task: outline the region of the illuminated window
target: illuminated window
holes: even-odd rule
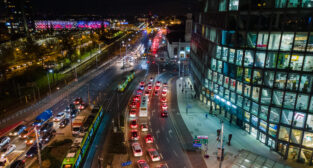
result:
[[[293,128],[291,133],[292,135],[290,136],[295,137],[290,139],[291,142],[296,144],[300,144],[300,142],[302,138],[302,131],[300,130],[294,129]]]
[[[277,68],[280,69],[284,69],[288,68],[290,60],[290,54],[288,53],[280,53],[278,57],[277,64]]]
[[[294,113],[294,117],[293,124],[292,122],[293,127],[297,127],[302,128],[304,127],[304,123],[306,115],[305,113],[297,112]]]
[[[256,52],[256,58],[254,66],[256,67],[263,68],[265,63],[265,57],[266,53],[264,52]]]
[[[312,72],[313,70],[313,56],[311,55],[307,55],[305,58],[304,64],[303,71]]]
[[[258,101],[259,100],[260,88],[258,87],[253,87],[252,95],[252,99],[255,101]]]
[[[247,67],[252,67],[254,60],[254,52],[250,50],[246,50],[245,53],[244,62],[244,66]]]
[[[276,137],[277,133],[277,125],[275,124],[269,124],[269,132],[268,130],[269,135],[273,136],[271,137]]]
[[[298,94],[296,106],[297,111],[298,110],[307,110],[309,101],[309,96],[307,95],[302,94]]]
[[[262,91],[261,99],[261,103],[269,105],[271,101],[271,93],[272,93],[270,89],[263,88]]]
[[[259,105],[253,102],[252,104],[251,113],[257,116],[259,111]]]
[[[301,71],[301,70],[303,63],[304,58],[302,54],[293,54],[291,58],[290,67],[292,70]]]
[[[287,73],[285,72],[277,72],[276,75],[276,77],[274,85],[276,88],[283,89],[285,88],[285,85],[287,77]]]
[[[276,67],[277,57],[278,54],[275,52],[268,52],[268,55],[266,59],[266,68],[275,68]]]
[[[264,49],[268,48],[267,47],[268,40],[269,36],[269,33],[261,32],[259,32],[258,37],[257,44],[257,48]]]
[[[229,0],[229,11],[237,11],[239,6],[239,0]]]
[[[273,50],[277,50],[279,49],[279,45],[281,36],[281,33],[274,33],[274,32],[270,34],[269,42],[269,46],[268,49]]]
[[[313,146],[313,133],[309,132],[304,132],[303,143],[304,146],[312,148]]]
[[[228,48],[227,47],[223,47],[222,60],[227,61],[228,55]]]
[[[290,128],[282,126],[280,126],[279,137],[280,140],[283,140],[288,142],[289,140],[289,138]]]
[[[272,103],[277,106],[280,107],[282,106],[282,103],[284,92],[276,90],[274,90],[273,95],[273,99]]]
[[[229,52],[229,63],[234,63],[235,55],[235,49],[230,49]]]
[[[222,47],[218,46],[217,45],[216,58],[220,58],[221,57]]]
[[[243,51],[244,50],[237,50],[236,61],[236,65],[241,66],[242,65]]]
[[[287,0],[275,0],[275,7],[278,8],[285,8],[287,3]]]
[[[297,32],[296,35],[295,39],[294,44],[293,50],[298,51],[305,51],[305,49],[308,37],[308,33],[301,32]]]
[[[272,107],[270,111],[270,117],[269,121],[273,123],[279,123],[280,113],[281,110],[278,108],[276,108]]]
[[[246,111],[245,112],[244,116],[245,120],[245,121],[249,122],[250,120],[250,113]]]
[[[287,7],[290,8],[295,8],[299,6],[300,4],[300,0],[289,0],[288,3]]]
[[[267,120],[268,112],[268,106],[261,106],[260,111],[260,115],[259,115],[261,119]]]
[[[299,74],[291,73],[288,75],[288,79],[286,89],[290,90],[295,91],[298,89],[299,84],[300,76]]]
[[[220,0],[219,5],[219,11],[226,11],[227,7],[227,1],[225,0]]]
[[[291,92],[286,92],[285,95],[284,103],[284,107],[290,109],[294,109],[295,102],[296,98],[296,94]]]

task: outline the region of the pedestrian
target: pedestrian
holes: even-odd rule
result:
[[[208,118],[208,114],[206,112],[205,117],[206,118]]]
[[[228,144],[229,146],[232,138],[232,134],[229,134],[228,139]]]
[[[219,138],[221,130],[219,129],[217,129],[217,135]]]

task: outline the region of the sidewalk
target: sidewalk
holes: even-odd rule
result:
[[[193,137],[201,135],[204,136],[208,136],[208,153],[210,157],[204,159],[208,167],[219,167],[219,162],[217,159],[217,132],[216,130],[221,128],[221,119],[215,116],[209,115],[207,106],[199,101],[193,98],[195,93],[194,90],[190,89],[189,84],[187,83],[192,83],[189,77],[182,79],[178,79],[176,83],[177,87],[177,100],[180,113],[189,131]],[[230,125],[228,121],[224,120],[224,136],[225,141],[224,150],[224,159],[222,167],[238,167],[238,158],[240,159],[242,155],[239,153],[249,153],[258,157],[253,158],[264,158],[270,160],[274,163],[272,167],[285,167],[280,163],[287,163],[283,160],[282,160],[279,154],[271,150],[266,146],[254,138],[246,132],[238,127],[234,125]],[[227,146],[228,138],[228,134],[232,134],[231,146]],[[184,93],[182,93],[182,85],[184,88]],[[258,161],[256,160],[252,159],[252,161]],[[186,86],[181,84],[185,84],[186,82]],[[186,107],[190,107],[187,110]],[[253,165],[253,167],[257,165]]]

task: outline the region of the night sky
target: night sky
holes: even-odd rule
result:
[[[154,14],[161,15],[184,14],[195,5],[197,0],[33,0],[33,6],[35,14],[87,14],[110,15],[132,15],[142,13],[147,13],[150,11]]]

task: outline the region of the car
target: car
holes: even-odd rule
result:
[[[138,126],[138,125],[136,120],[132,120],[130,123],[130,127],[133,128],[137,128]]]
[[[76,109],[76,108],[75,104],[71,104],[67,107],[66,107],[65,111],[68,112],[70,112]]]
[[[161,164],[156,167],[157,168],[168,168],[168,166],[165,162],[165,164]]]
[[[162,107],[162,110],[167,110],[168,107],[166,103],[163,103],[161,107]]]
[[[139,140],[139,134],[137,130],[132,130],[131,133],[131,140]]]
[[[35,134],[31,136],[30,136],[25,140],[25,144],[28,145],[33,145],[36,140]]]
[[[144,90],[145,87],[141,85],[142,86],[139,86],[140,91],[141,90]]]
[[[167,87],[168,85],[165,81],[163,84],[163,87]]]
[[[160,90],[160,86],[155,86],[155,90],[158,91]]]
[[[141,124],[141,131],[146,132],[148,131],[148,126],[145,122],[144,124]]]
[[[23,160],[17,160],[15,161],[11,164],[10,168],[24,168],[25,166],[25,161]]]
[[[140,96],[134,96],[133,98],[133,102],[136,102],[140,100]]]
[[[150,157],[150,158],[153,162],[160,161],[161,160],[160,155],[157,151],[156,149],[152,148],[150,149],[148,149],[148,153]]]
[[[13,131],[9,133],[9,136],[17,136],[21,134],[26,128],[26,126],[24,125],[20,125],[16,127]]]
[[[169,91],[168,90],[168,88],[167,87],[163,87],[162,91],[165,92]]]
[[[67,118],[63,119],[59,124],[59,127],[61,128],[65,128],[69,123],[71,121]]]
[[[161,86],[161,82],[159,81],[158,81],[155,83],[157,84],[155,85],[160,87]]]
[[[132,143],[132,149],[134,157],[138,157],[142,156],[143,152],[142,153],[142,149],[139,143],[137,141],[136,143]]]
[[[149,96],[150,95],[150,91],[146,90],[148,91],[145,91],[145,96]]]
[[[154,78],[152,77],[150,77],[150,82],[153,82],[154,80]]]
[[[82,110],[86,109],[87,105],[85,102],[83,102],[79,105],[78,109],[81,110]]]
[[[138,89],[137,92],[137,94],[142,95],[143,91],[144,90]]]
[[[162,103],[165,103],[167,101],[166,97],[162,97],[161,100]]]
[[[32,126],[28,127],[18,136],[23,139],[24,139],[28,137],[28,135],[33,133],[34,131],[34,127]]]
[[[149,102],[149,98],[144,96],[142,99],[142,102],[146,102],[145,101]]]
[[[151,134],[147,134],[145,138],[145,142],[148,144],[155,142],[154,141],[154,140]]]
[[[11,139],[9,138],[11,137],[5,136],[4,136],[0,138],[0,148],[4,147],[5,145],[9,143]]]
[[[37,145],[38,144],[35,144],[26,152],[25,156],[28,158],[34,157],[37,153],[38,152],[37,148],[38,150]],[[41,144],[39,144],[40,149],[41,148]]]
[[[148,86],[152,87],[152,83],[150,82],[149,81]]]
[[[79,111],[76,109],[72,111],[71,112],[71,116],[70,114],[71,118],[75,118],[77,115]]]
[[[168,93],[163,91],[162,94],[162,95],[164,98],[167,94]]]
[[[49,123],[45,123],[40,129],[40,133],[44,133],[50,131],[53,127],[53,122],[47,122]]]
[[[148,86],[148,90],[151,91],[152,90],[152,86]]]
[[[78,105],[82,103],[83,101],[81,97],[77,97],[74,101],[73,103],[76,105]]]
[[[1,156],[1,157],[5,157],[9,155],[11,153],[16,149],[16,145],[12,144],[10,144],[5,148],[4,148],[3,152]]]
[[[133,101],[130,105],[131,108],[137,108],[137,102],[135,102]]]
[[[9,165],[9,161],[8,158],[4,157],[2,158],[0,158],[0,168],[4,168],[8,166]]]
[[[43,135],[40,139],[40,141],[44,144],[48,143],[55,135],[56,131],[54,130],[50,131],[52,132],[48,132]]]
[[[129,112],[129,116],[132,117],[136,117],[136,114],[137,110],[133,108],[133,110],[132,108]]]
[[[149,168],[149,166],[145,160],[138,160],[137,162],[138,168]]]
[[[158,96],[158,91],[155,91],[154,94],[156,96]]]
[[[163,110],[161,113],[161,117],[166,118],[164,117],[168,117],[168,113],[167,110]]]
[[[53,121],[58,122],[62,120],[66,117],[66,113],[65,112],[61,112],[59,113],[54,117]]]
[[[144,80],[143,82],[142,80],[140,83],[140,86],[144,86],[145,84]]]

